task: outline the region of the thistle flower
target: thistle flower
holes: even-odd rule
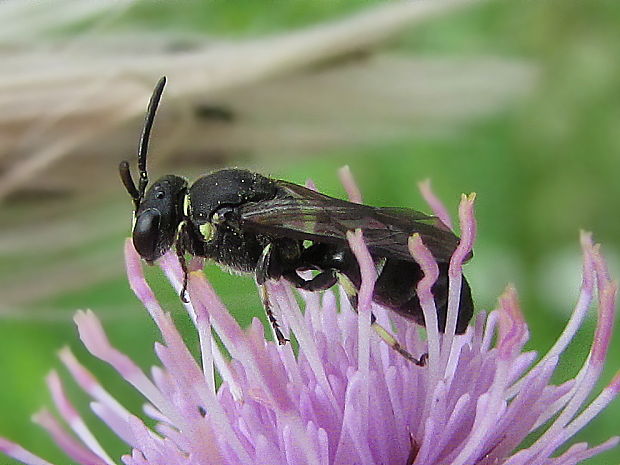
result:
[[[80,387],[92,398],[91,409],[132,451],[120,459],[126,465],[226,465],[284,464],[487,465],[573,465],[619,444],[619,436],[593,447],[579,442],[553,458],[554,453],[610,403],[620,390],[620,371],[590,404],[584,405],[602,371],[612,332],[617,286],[610,279],[604,259],[588,233],[580,235],[584,261],[580,295],[565,330],[547,354],[538,360],[535,352],[522,352],[529,335],[512,285],[501,295],[496,311],[479,313],[464,335],[454,336],[463,257],[471,250],[475,234],[472,196],[463,198],[459,211],[462,240],[450,263],[450,286],[446,335],[438,332],[431,287],[437,275],[437,264],[418,236],[410,238],[410,251],[425,273],[417,288],[427,324],[426,338],[421,338],[419,328],[371,302],[376,270],[360,233],[349,234],[350,245],[360,263],[363,278],[356,312],[342,292],[301,293],[302,309],[292,289],[282,282],[270,284],[270,296],[283,330],[299,342],[297,355],[290,344],[280,346],[265,339],[263,326],[256,318],[249,328],[242,329],[224,307],[205,278],[200,261],[190,263],[187,309],[199,334],[201,361],[195,361],[168,313],[163,310],[145,280],[139,258],[129,240],[125,245],[126,263],[130,285],[160,329],[163,341],[154,345],[162,366],[152,368],[150,376],[110,344],[97,317],[90,311],[80,312],[74,317],[83,343],[94,356],[108,363],[147,400],[142,416],[127,411],[66,348],[59,353],[62,361]],[[58,412],[73,434],[46,410],[35,416],[35,421],[47,430],[74,463],[89,465],[119,464],[105,452],[67,396],[55,371],[46,379]],[[598,306],[598,322],[589,355],[575,378],[558,385],[549,384],[559,358],[575,334],[594,300]],[[417,367],[386,345],[370,328],[371,311],[384,327],[392,327],[401,343],[414,355],[428,354],[427,366]],[[0,439],[0,451],[28,465],[50,464],[7,439]],[[159,264],[178,292],[182,284],[182,272],[176,257],[168,253]],[[444,208],[425,185],[422,190],[437,215],[447,224],[452,224]],[[540,432],[531,445],[520,449],[521,442],[532,432]],[[217,335],[230,356],[225,355],[213,335]],[[214,380],[216,371],[224,381],[218,386]],[[351,196],[359,195],[349,182]]]

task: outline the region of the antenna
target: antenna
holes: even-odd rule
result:
[[[151,131],[153,126],[156,113],[167,80],[164,75],[157,83],[149,102],[138,150],[138,159],[137,163],[139,172],[139,183],[137,189],[132,177],[128,161],[122,161],[119,166],[119,173],[122,181],[126,189],[134,202],[135,210],[137,210],[145,192],[148,182],[147,166],[146,162]]]

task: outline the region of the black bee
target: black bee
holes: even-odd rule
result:
[[[267,280],[283,278],[298,288],[310,291],[324,290],[339,282],[346,281],[353,301],[361,283],[359,266],[349,247],[346,236],[347,231],[361,229],[368,248],[377,266],[378,275],[372,300],[423,326],[424,317],[416,292],[416,285],[424,275],[408,250],[408,237],[417,232],[439,264],[439,277],[432,289],[436,304],[440,331],[444,332],[446,323],[449,260],[460,240],[437,218],[410,209],[374,207],[333,198],[293,183],[272,179],[243,169],[225,169],[202,176],[190,186],[185,179],[175,175],[167,175],[148,186],[146,157],[150,132],[165,83],[162,77],[154,92],[147,113],[138,155],[139,185],[136,189],[127,160],[120,163],[120,176],[135,205],[133,233],[133,242],[141,257],[151,264],[174,246],[185,270],[184,254],[208,258],[235,271],[253,273],[262,289]],[[469,285],[463,277],[456,333],[464,333],[473,312],[473,304]],[[268,297],[264,295],[266,310],[279,342],[286,342],[268,306]],[[301,278],[299,271],[314,270],[318,272],[310,279]]]

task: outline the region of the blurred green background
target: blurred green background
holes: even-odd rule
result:
[[[357,105],[366,100],[367,113],[377,112],[378,120],[346,111],[347,100],[334,93],[332,105],[312,107],[314,81],[299,71],[297,82],[308,83],[307,102],[301,95],[290,108],[278,101],[279,77],[266,95],[273,99],[273,114],[269,100],[258,100],[258,117],[215,106],[203,108],[215,129],[227,124],[222,139],[236,137],[229,125],[259,124],[263,132],[255,136],[260,150],[253,151],[251,137],[210,151],[202,162],[200,147],[171,155],[163,162],[153,161],[152,178],[171,171],[188,176],[223,165],[244,166],[301,184],[311,177],[322,192],[343,197],[336,169],[349,164],[368,204],[403,206],[426,210],[415,183],[431,177],[435,191],[455,213],[460,193],[476,191],[479,230],[475,258],[466,268],[479,309],[491,309],[508,281],[516,283],[532,335],[527,347],[542,352],[551,347],[568,319],[580,281],[579,229],[593,231],[618,277],[620,170],[620,4],[610,1],[568,1],[475,3],[412,26],[372,50],[315,66],[307,74],[327,72],[326,86],[338,81],[339,68],[372,66],[372,95],[353,95]],[[106,366],[90,358],[80,346],[71,318],[76,308],[91,308],[99,314],[113,343],[144,367],[156,363],[151,349],[156,330],[126,285],[121,255],[131,207],[119,183],[94,192],[84,189],[76,195],[45,196],[31,189],[30,195],[12,195],[1,205],[0,280],[7,295],[0,313],[0,364],[4,380],[0,395],[0,432],[55,463],[67,463],[48,438],[28,421],[30,414],[43,405],[51,405],[43,380],[50,367],[59,367],[55,352],[66,344],[135,411],[142,401]],[[102,18],[96,17],[46,31],[42,36],[65,41],[91,34],[131,39],[133,33],[154,40],[182,49],[200,40],[246,41],[345,17],[373,6],[378,2],[292,1],[138,2],[114,16],[93,33]],[[263,313],[251,279],[227,275],[209,264],[207,273],[228,306],[244,324]],[[382,72],[382,64],[399,67],[410,59],[427,72],[409,81],[406,73],[398,85],[420,88],[420,110],[391,112],[380,95],[399,95],[389,68]],[[560,382],[575,374],[587,353],[595,321],[591,315],[565,356],[554,381]],[[620,402],[616,402],[575,438],[596,444],[619,432]],[[180,309],[176,296],[168,289],[156,268],[147,273],[168,309]],[[620,341],[615,337],[599,388],[609,381],[620,365]],[[92,277],[59,279],[67,268],[92,265]],[[618,448],[588,462],[594,465],[620,462]],[[103,159],[114,177],[117,163],[128,154],[110,151]],[[115,453],[124,449],[91,419],[90,423]],[[30,232],[55,227],[58,235],[45,244]],[[151,155],[154,160],[166,141],[156,126]],[[177,311],[179,324],[195,347],[195,338],[184,315]],[[282,85],[284,97],[296,88],[294,72]],[[134,117],[127,132],[137,139],[142,122]],[[161,127],[182,124],[184,119],[166,120],[162,115]],[[68,383],[69,389],[86,408],[86,398]],[[252,97],[252,86],[230,98]],[[448,86],[436,78],[451,69]],[[81,238],[76,242],[64,242],[66,231]],[[469,83],[460,87],[460,64]],[[322,136],[326,119],[334,132]],[[92,176],[85,161],[79,175]],[[110,270],[101,275],[98,263],[106,263]],[[174,95],[175,81],[170,80],[167,90]],[[127,224],[126,228],[108,228],[108,224]],[[305,103],[314,110],[304,114]],[[0,463],[14,464],[2,457]]]

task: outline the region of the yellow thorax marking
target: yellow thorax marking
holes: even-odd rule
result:
[[[199,230],[202,236],[202,238],[204,242],[208,242],[212,240],[215,234],[215,229],[211,223],[207,222],[199,226]]]

